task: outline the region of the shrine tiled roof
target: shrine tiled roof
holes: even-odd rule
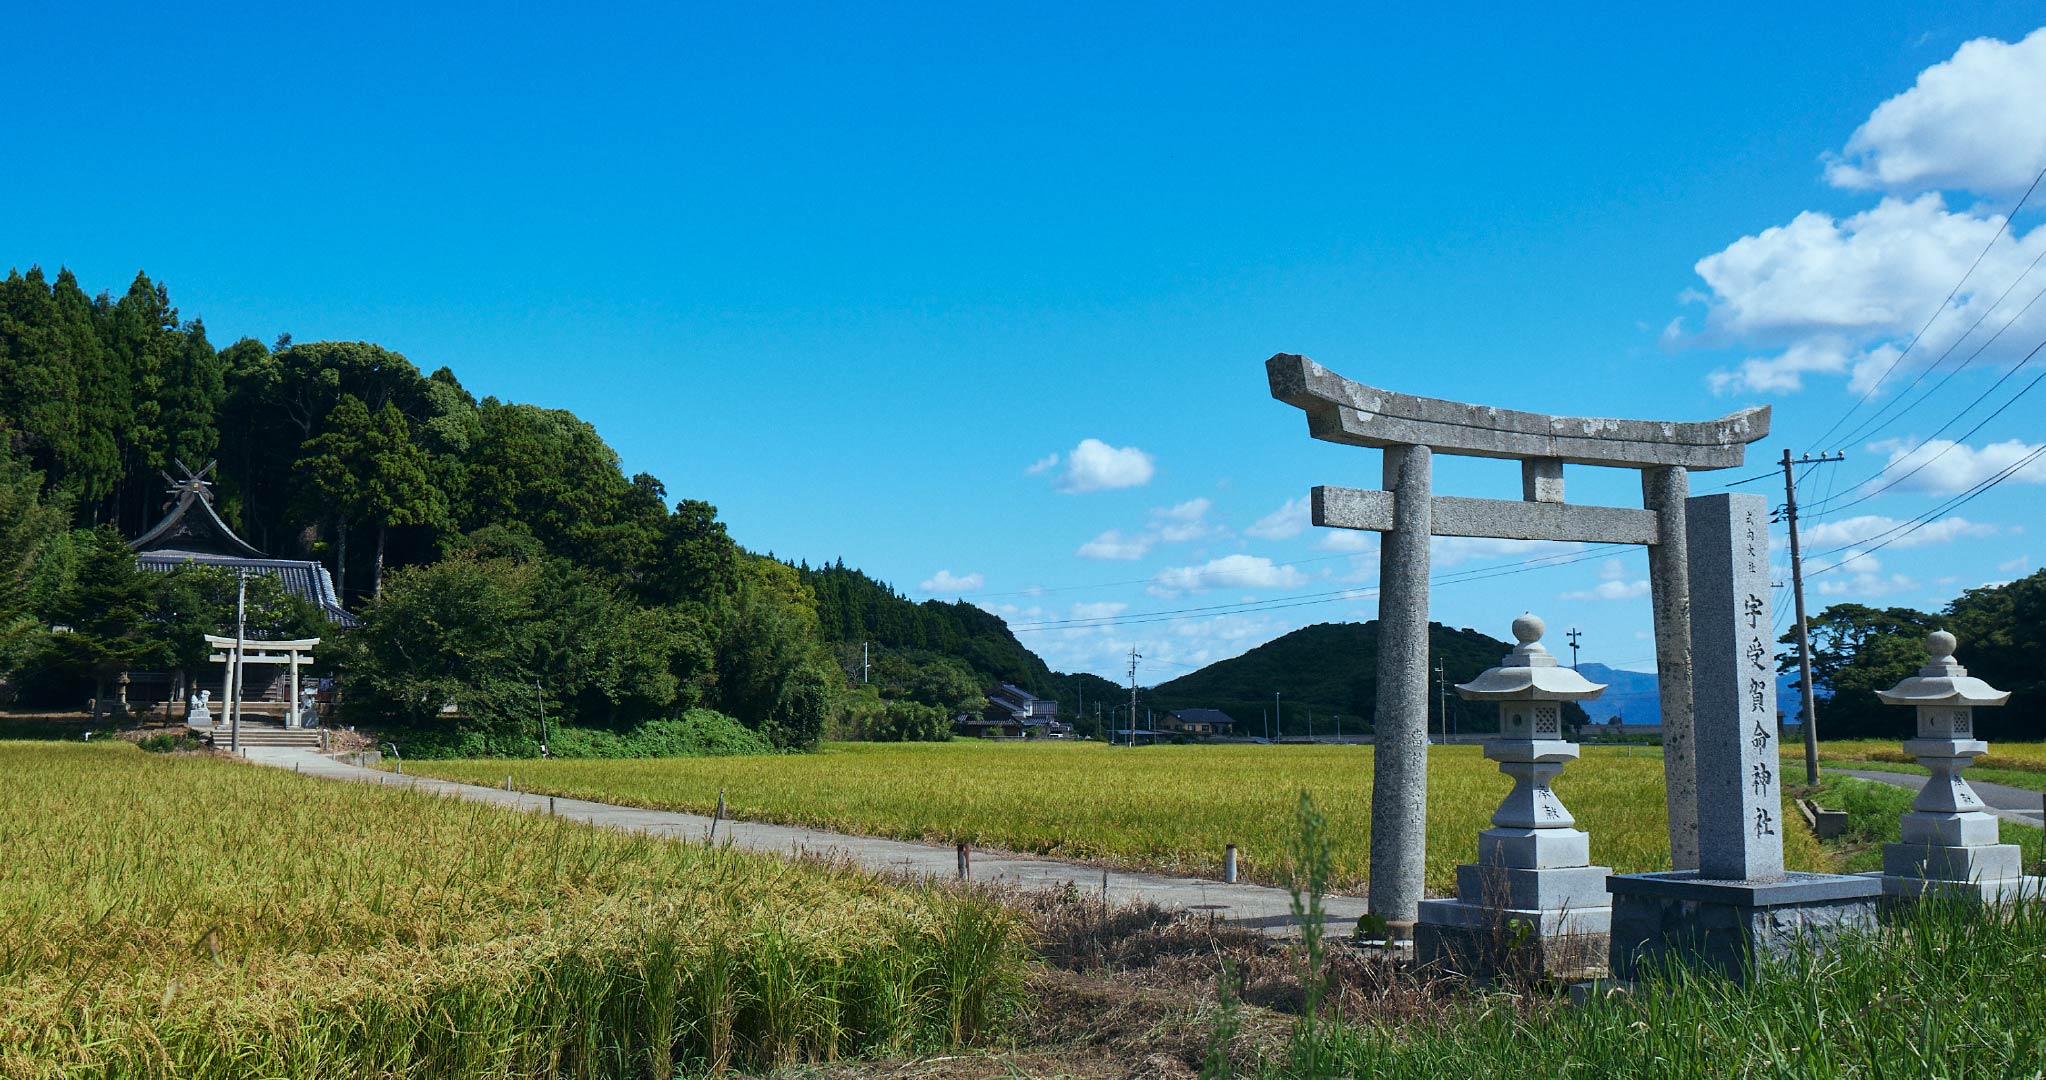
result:
[[[326,566],[311,560],[272,559],[234,533],[212,505],[211,485],[206,479],[217,466],[212,461],[196,473],[178,463],[184,474],[182,481],[165,474],[174,500],[158,524],[130,543],[144,569],[166,573],[181,566],[194,565],[231,570],[245,569],[277,577],[286,591],[318,607],[331,623],[341,627],[354,627],[359,621],[344,608]]]
[[[192,565],[230,570],[245,569],[274,576],[286,591],[311,603],[322,611],[329,622],[344,628],[358,625],[358,620],[342,606],[329,572],[322,564],[313,561],[239,557],[171,549],[161,549],[138,554],[138,563],[144,569],[166,573],[181,566]]]

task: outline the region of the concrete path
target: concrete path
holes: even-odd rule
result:
[[[1287,891],[1268,887],[1104,869],[1086,864],[976,852],[971,857],[973,880],[1006,882],[1037,890],[1077,889],[1119,904],[1149,902],[1166,909],[1206,912],[1230,923],[1282,936],[1297,935]],[[244,752],[250,762],[330,779],[394,786],[531,812],[548,813],[601,827],[701,842],[710,834],[710,817],[532,794],[357,767],[306,749],[251,747]],[[718,824],[716,839],[746,849],[779,855],[841,857],[876,872],[947,878],[958,876],[955,848],[842,834],[806,828],[727,821]],[[1363,898],[1325,896],[1329,934],[1348,934],[1368,908]]]
[[[2010,786],[1969,779],[1969,786],[1983,801],[1987,810],[2002,819],[2038,827],[2046,824],[2046,811],[2042,811],[2042,793]],[[1928,782],[1929,776],[1867,770],[1828,768],[1826,771],[1918,791]]]

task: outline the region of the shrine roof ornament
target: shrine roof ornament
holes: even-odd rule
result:
[[[1967,670],[1955,660],[1954,653],[1958,645],[1956,636],[1944,630],[1937,630],[1928,635],[1925,646],[1931,660],[1916,675],[1905,678],[1890,690],[1875,692],[1884,704],[1919,706],[2001,706],[2009,699],[2010,692],[1997,690],[1982,680],[1967,674]]]
[[[160,474],[170,486],[168,493],[172,498],[170,509],[157,525],[130,543],[130,547],[140,554],[162,551],[256,559],[265,558],[262,552],[239,537],[219,516],[212,504],[211,484],[206,478],[216,470],[217,461],[210,461],[195,473],[180,460],[175,463],[184,476],[182,481],[165,473]]]
[[[1590,682],[1573,669],[1561,666],[1556,659],[1540,642],[1546,626],[1540,618],[1525,612],[1512,622],[1512,631],[1518,644],[1496,667],[1486,670],[1470,682],[1456,685],[1459,695],[1467,700],[1484,701],[1508,700],[1565,701],[1587,700],[1598,696],[1607,686]]]
[[[1389,392],[1344,378],[1301,355],[1280,353],[1265,362],[1272,396],[1307,413],[1311,436],[1321,440],[1368,447],[1419,445],[1444,454],[1645,469],[1673,465],[1701,471],[1741,466],[1746,445],[1768,436],[1771,410],[1763,405],[1704,422],[1649,421],[1548,415]]]

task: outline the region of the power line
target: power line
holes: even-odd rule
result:
[[[2042,180],[2046,178],[2046,167],[2043,167],[2012,209],[2005,217],[1996,233],[1978,254],[1968,270],[1954,286],[1931,315],[1878,379],[1867,388],[1862,394],[1814,443],[1821,444],[1864,404],[1874,394],[1910,353],[1937,319],[1946,311],[1954,298],[1980,265],[1988,253],[2009,229],[2011,221],[2027,202]]]
[[[1872,438],[1928,399],[1956,375],[1966,368],[2020,319],[2046,294],[2046,289],[2040,290],[1986,340],[1944,376],[1929,390],[1894,415],[1871,428],[1892,406],[1902,403],[1907,395],[1943,364],[1948,357],[1980,327],[1983,323],[2042,261],[2046,261],[2046,248],[2040,253],[1997,299],[1958,337],[1951,343],[1933,363],[1922,369],[1909,385],[1868,419],[1840,438],[1841,444],[1852,443],[1864,437]]]
[[[1913,476],[1963,443],[2028,393],[2046,378],[2046,368],[2023,387],[2008,400],[1947,445],[1883,485],[1839,506],[1830,508],[1831,511],[1843,510],[1865,503]],[[2012,376],[2025,367],[2046,345],[2043,339],[1981,395],[1930,435],[1923,445],[1928,445]],[[1862,489],[1911,457],[1908,453],[1895,459],[1856,487]]]
[[[2009,478],[2046,453],[2045,443],[2020,459],[1934,509],[1855,544],[1844,545],[1819,553],[1819,557],[1857,548],[1879,538],[1885,538],[1864,550],[1856,550],[1836,563],[1812,572],[1811,577],[1830,572],[1892,544],[1930,524],[1942,514],[1960,507]]]
[[[1012,631],[1093,628],[1164,620],[1162,616],[1209,617],[1213,614],[1231,614],[1277,607],[1303,606],[1295,601],[1319,603],[1377,595],[1377,586],[1347,588],[1223,604],[1116,615],[1042,621],[1011,626]],[[1604,555],[1607,548],[1619,546],[1607,544],[1591,552],[1561,554],[1486,566],[1439,576],[1432,579],[1436,584],[1448,584],[1517,572],[1516,568],[1534,569],[1572,564]]]
[[[1058,630],[1111,628],[1269,611],[1322,604],[1377,595],[1378,587],[1370,586],[1292,595],[1253,601],[1091,618],[1056,620],[1010,626],[1012,633]],[[1431,578],[1431,584],[1459,584],[1574,564],[1608,556],[1610,549],[1627,545],[1602,544],[1589,551],[1476,568]]]

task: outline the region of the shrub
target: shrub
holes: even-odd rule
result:
[[[549,756],[560,758],[641,758],[718,756],[771,753],[776,749],[767,737],[732,718],[708,708],[690,709],[679,718],[651,720],[623,732],[576,726],[551,728],[546,747]],[[470,758],[536,758],[541,756],[541,744],[533,731],[512,732],[421,728],[389,733],[406,760]]]

